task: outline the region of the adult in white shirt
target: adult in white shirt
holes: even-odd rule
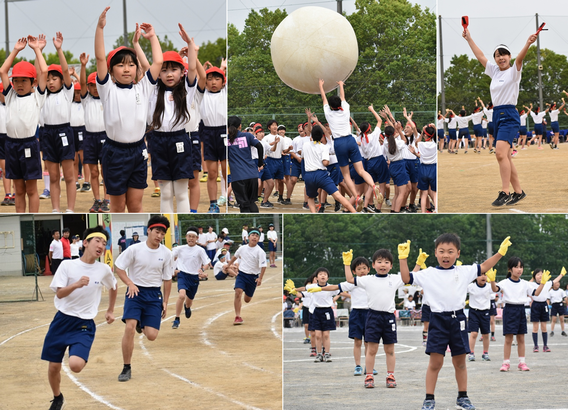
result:
[[[60,231],[57,229],[52,231],[52,235],[53,239],[49,247],[49,258],[51,267],[51,271],[54,276],[58,269],[58,268],[64,257],[63,254],[63,247],[62,243],[60,239]]]

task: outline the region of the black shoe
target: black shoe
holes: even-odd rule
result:
[[[417,209],[416,205],[412,203],[413,204],[411,204],[407,207],[406,208],[408,213],[417,213]]]
[[[191,313],[191,309],[190,307],[186,307],[184,303],[185,317],[189,319],[191,317],[192,311]]]
[[[282,202],[280,203],[283,205],[292,205],[292,203],[290,199],[288,199],[290,198],[286,199]]]
[[[310,209],[307,202],[304,202],[302,209],[307,210],[309,210]]]
[[[514,205],[522,200],[527,196],[525,192],[523,190],[522,193],[518,194],[519,193],[512,193],[510,196],[510,200],[505,204],[508,206]]]
[[[140,334],[142,333],[142,328],[139,321],[137,321],[136,328],[136,332]]]
[[[325,201],[323,205],[327,207],[330,207],[332,205],[326,201],[326,203]]]
[[[337,201],[335,203],[335,207],[334,211],[337,212],[341,209],[341,203]]]
[[[320,206],[317,212],[320,213],[324,213],[325,211],[325,207],[324,205],[320,205]]]
[[[274,206],[273,204],[268,201],[264,202],[260,205],[260,207],[265,208],[273,208]]]
[[[65,401],[63,396],[61,392],[60,395],[54,398],[51,402],[52,403],[49,409],[50,410],[59,410],[63,409],[64,405],[65,405]]]
[[[279,197],[277,200],[277,203],[284,204],[284,199],[283,197]]]
[[[123,370],[121,373],[118,377],[118,381],[121,382],[125,382],[131,379],[131,369],[129,368],[123,368]]]
[[[502,191],[500,191],[498,197],[492,204],[492,206],[496,206],[497,207],[502,206],[506,204],[511,200],[511,196]]]

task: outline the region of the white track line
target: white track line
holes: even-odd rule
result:
[[[404,347],[408,348],[407,350],[397,351],[395,351],[395,354],[398,354],[410,352],[417,350],[418,348],[414,346],[411,346],[397,343],[394,347]],[[314,358],[308,358],[306,359],[284,360],[283,359],[283,363],[307,362],[313,362]],[[340,357],[332,356],[332,360],[345,359],[353,360],[353,355],[345,357]],[[385,353],[379,353],[375,356],[381,356],[385,355]]]
[[[44,327],[49,325],[49,323],[47,324],[45,324],[34,327],[20,332],[11,336],[0,343],[0,346],[4,344],[18,336],[24,334],[28,332],[39,328]]]
[[[280,310],[278,313],[273,316],[271,321],[272,323],[271,329],[276,338],[277,338],[282,341],[283,339],[282,334],[277,332],[276,325],[276,318],[283,313]],[[279,322],[280,326],[280,332],[282,329],[282,323],[281,321]]]
[[[114,405],[106,400],[101,396],[98,395],[90,390],[84,385],[73,375],[69,369],[66,364],[62,364],[62,368],[71,381],[77,385],[80,389],[88,394],[95,400],[103,404],[112,409],[117,410],[123,410],[123,409]]]

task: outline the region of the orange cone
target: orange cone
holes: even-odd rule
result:
[[[45,267],[44,274],[45,275],[52,275],[52,273],[50,269],[49,257],[46,255]]]

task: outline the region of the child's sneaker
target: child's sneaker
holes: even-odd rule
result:
[[[506,204],[511,200],[511,196],[503,191],[500,191],[498,197],[492,204],[492,206],[496,206],[497,207],[502,206]]]
[[[387,374],[386,383],[386,387],[389,388],[394,388],[397,386],[395,378],[393,374],[392,373],[388,373],[390,374]]]
[[[497,340],[496,339],[495,336],[491,336],[491,339],[489,339],[493,342]]]
[[[89,212],[92,213],[98,213],[102,204],[102,201],[98,200],[95,199],[92,207],[90,208]]]
[[[358,364],[355,368],[354,372],[354,376],[359,376],[363,375],[363,370],[361,366],[359,365]]]
[[[475,406],[473,405],[468,397],[458,397],[456,401],[456,405],[455,407],[456,409],[467,410],[475,410]]]
[[[564,331],[562,331],[561,335],[565,337],[568,336],[568,334]]]
[[[101,204],[98,212],[105,213],[109,213],[110,211],[110,206],[109,208],[110,202],[110,200],[104,199]]]
[[[500,372],[508,372],[510,369],[510,364],[508,363],[503,363],[500,369]]]
[[[543,352],[551,352],[551,351],[548,346],[543,346]]]
[[[518,368],[519,371],[530,371],[530,370],[526,364],[526,363],[522,362],[524,363],[519,363]]]
[[[91,184],[88,182],[84,182],[80,191],[81,192],[87,192],[91,191]]]
[[[6,194],[4,199],[0,204],[2,206],[8,206],[10,201],[10,195],[8,194]]]
[[[525,192],[523,191],[519,194],[514,192],[510,195],[510,199],[506,204],[507,206],[511,206],[517,203],[522,200],[527,196]]]
[[[178,329],[180,324],[180,320],[174,320],[172,325],[172,329]]]
[[[159,197],[161,196],[161,192],[159,187],[157,187],[153,190],[155,191],[151,194],[151,197]]]
[[[216,204],[218,203],[211,203],[209,208],[208,213],[220,213],[220,210],[218,205]]]
[[[202,182],[207,182],[208,178],[208,176],[207,172],[205,172],[202,177],[201,177],[199,181]]]
[[[483,353],[485,354],[482,354],[482,360],[485,361],[491,361],[487,353]]]
[[[76,191],[80,191],[81,187],[80,183],[78,182],[76,182]]]
[[[309,344],[311,343],[311,339],[309,337],[305,337],[303,341],[304,344]]]
[[[424,400],[421,410],[435,410],[435,400]]]
[[[325,361],[323,359],[323,355],[321,353],[317,353],[317,355],[314,361],[314,362],[319,363],[317,362],[321,362]]]
[[[475,361],[475,355],[473,353],[469,353],[471,354],[468,354],[468,356],[467,360],[470,362]]]
[[[538,353],[539,352],[539,348],[538,346],[534,346],[533,351],[534,353]]]
[[[372,375],[371,374],[367,374],[367,375],[364,382],[365,388],[374,388],[374,379]]]
[[[311,357],[316,357],[317,355],[316,349],[315,348],[311,348],[310,358]]]
[[[483,341],[483,336],[480,336],[479,341]]]
[[[331,355],[331,354],[326,352],[326,353],[324,354],[323,361],[328,362],[332,362]]]
[[[54,398],[51,402],[52,403],[49,409],[50,410],[60,410],[64,408],[65,406],[65,401],[63,396],[61,392],[60,395]]]
[[[385,202],[386,205],[390,207],[392,206],[392,201],[391,203],[390,199],[386,199]]]
[[[44,190],[41,195],[40,193],[39,199],[40,198],[41,199],[49,199],[50,197],[50,191],[48,189],[44,189]]]
[[[244,322],[242,318],[243,317],[237,316],[236,316],[234,320],[234,325],[240,325]]]
[[[190,318],[192,314],[191,309],[190,307],[185,306],[185,303],[184,305],[184,310],[185,316],[188,320]]]
[[[554,335],[554,333],[552,330],[549,335],[551,337],[555,336]]]

